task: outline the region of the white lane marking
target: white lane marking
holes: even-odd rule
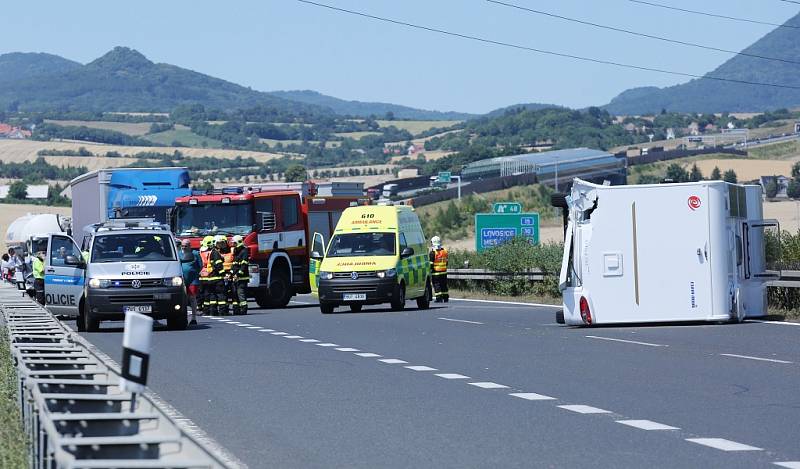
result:
[[[374,358],[381,357],[381,355],[373,353],[356,353],[354,354],[361,357],[370,358]]]
[[[783,462],[778,462],[772,463],[775,465],[791,469],[800,469],[800,461],[785,461]]]
[[[245,324],[241,323],[236,325],[238,326],[236,327],[249,327],[253,325],[249,324]]]
[[[378,361],[389,364],[404,364],[408,363],[407,361],[396,359],[379,359]]]
[[[227,319],[221,318],[217,319],[221,322],[231,323],[230,322],[232,321]]]
[[[437,369],[431,367],[425,366],[406,366],[403,368],[406,368],[415,371],[437,371]]]
[[[240,324],[242,323],[234,321],[226,320],[226,322],[228,322],[230,324]]]
[[[288,335],[288,333],[284,332],[277,331],[279,332],[273,332],[270,334],[278,336]]]
[[[617,423],[630,426],[632,427],[650,431],[657,430],[679,430],[679,428],[663,424],[648,420],[618,420]]]
[[[491,300],[469,299],[454,298],[450,298],[451,301],[477,302],[483,303],[496,304],[521,305],[526,306],[544,307],[559,308],[563,308],[563,305],[541,304],[537,303],[515,302],[503,301]]]
[[[264,329],[260,329],[259,332],[274,332],[274,329],[262,328]]]
[[[358,349],[346,347],[339,347],[341,348],[337,348],[334,350],[345,352],[359,352],[360,350]]]
[[[590,406],[584,405],[561,405],[557,407],[567,410],[583,414],[590,414],[611,413],[610,411]]]
[[[293,335],[286,335],[288,336],[284,336],[284,338],[289,339],[299,339],[303,338],[303,336]]]
[[[470,385],[485,389],[499,389],[508,388],[508,386],[492,382],[475,382],[471,383],[467,383]]]
[[[548,396],[535,393],[511,393],[510,396],[512,396],[528,400],[555,400],[556,398]]]
[[[249,326],[246,328],[251,329],[261,329],[261,326]]]
[[[301,301],[294,300],[289,301],[292,303],[308,305],[314,303]]]
[[[339,345],[338,344],[330,343],[316,343],[315,345],[323,347],[339,347]]]
[[[484,323],[475,321],[464,320],[447,318],[443,317],[440,317],[436,319],[438,319],[448,321],[464,323],[480,325],[484,325]]]
[[[788,361],[775,359],[763,358],[743,355],[733,354],[722,353],[718,355],[729,357],[746,359],[769,362],[784,364],[791,364],[794,362]]]
[[[591,335],[587,335],[584,337],[588,338],[618,342],[634,344],[653,347],[668,347],[668,345],[651,343],[635,341],[620,339],[605,337]]]
[[[763,449],[760,448],[744,444],[721,438],[690,438],[685,440],[687,441],[710,447],[724,451],[760,451]]]
[[[310,339],[301,339],[300,342],[311,343],[315,343],[320,341],[318,340],[308,338]]]
[[[748,322],[762,323],[771,324],[784,325],[795,326],[800,326],[800,322],[788,322],[780,321],[760,320],[751,319],[745,321]]]
[[[452,380],[453,379],[470,379],[470,377],[464,375],[453,373],[444,373],[440,374],[436,374],[436,376],[446,379]]]

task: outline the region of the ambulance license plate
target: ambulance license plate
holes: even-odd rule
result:
[[[343,294],[343,301],[359,301],[366,300],[366,294],[364,293],[352,293],[350,294]]]
[[[152,305],[135,305],[133,306],[124,306],[124,313],[144,313],[142,314],[152,313]]]

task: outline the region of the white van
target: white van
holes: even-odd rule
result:
[[[779,229],[776,220],[762,220],[761,186],[731,184],[720,181],[668,184],[617,186],[597,185],[576,178],[565,203],[569,213],[559,287],[563,293],[564,323],[571,325],[684,321],[735,321],[766,314],[765,281],[779,278],[779,271],[768,271],[766,265],[764,229]]]

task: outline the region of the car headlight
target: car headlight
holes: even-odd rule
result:
[[[377,277],[380,278],[392,278],[396,276],[396,269],[392,268],[384,271],[378,271],[377,273]]]
[[[164,281],[165,285],[169,286],[178,287],[182,286],[184,283],[183,279],[180,275],[175,277],[169,278],[164,279]]]
[[[329,280],[333,278],[333,273],[331,272],[320,271],[319,273],[319,277],[320,279]]]
[[[106,288],[110,285],[110,281],[108,279],[104,279],[92,278],[89,281],[89,287],[94,288]]]

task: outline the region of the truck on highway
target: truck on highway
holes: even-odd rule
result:
[[[203,237],[210,235],[241,236],[250,253],[248,296],[254,298],[260,307],[284,307],[294,294],[310,292],[309,275],[309,240],[315,231],[329,236],[344,210],[352,205],[368,203],[363,194],[363,183],[345,182],[314,183],[309,181],[302,183],[276,183],[198,191],[177,199],[175,208],[170,215],[172,229],[180,239],[189,239],[192,247],[198,249]]]
[[[619,186],[597,185],[575,178],[570,194],[553,203],[568,211],[568,217],[559,286],[563,294],[563,321],[570,325],[585,325],[685,321],[737,321],[766,314],[766,281],[778,279],[780,271],[770,270],[766,252],[768,237],[779,237],[778,221],[763,219],[761,186],[729,184],[718,180],[687,183]]]
[[[167,210],[173,207],[176,198],[191,194],[189,171],[182,167],[168,168],[127,168],[103,169],[90,172],[73,179],[70,183],[72,202],[72,220],[74,234],[83,234],[84,227],[114,219],[151,218],[158,223],[167,223]]]

